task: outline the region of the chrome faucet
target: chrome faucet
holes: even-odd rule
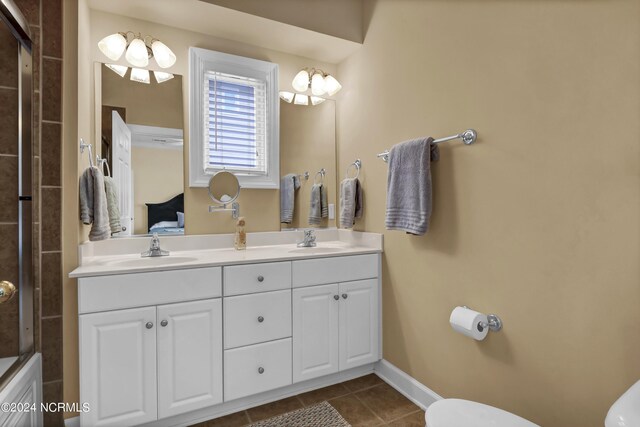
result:
[[[156,257],[167,256],[171,253],[169,251],[161,249],[160,244],[159,238],[157,233],[153,233],[152,240],[151,238],[150,246],[149,250],[141,253],[141,257]]]
[[[308,230],[304,230],[304,237],[303,241],[298,243],[296,247],[315,247],[316,245],[316,235],[315,237],[313,228]]]

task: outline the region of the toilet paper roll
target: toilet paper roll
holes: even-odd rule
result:
[[[450,318],[450,324],[455,331],[479,341],[483,340],[486,336],[488,332],[489,327],[481,327],[480,322],[487,323],[487,316],[483,314],[465,307],[458,306],[452,312]]]

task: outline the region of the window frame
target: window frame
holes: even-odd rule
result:
[[[205,73],[211,71],[263,80],[266,82],[266,143],[265,152],[267,156],[267,174],[248,174],[236,173],[242,188],[269,189],[279,189],[279,110],[278,83],[278,64],[265,61],[198,48],[190,47],[189,52],[189,187],[207,187],[210,177],[214,174],[206,171],[204,167],[205,139],[205,113],[204,109],[205,103],[204,95]]]

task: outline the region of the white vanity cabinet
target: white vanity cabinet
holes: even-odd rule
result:
[[[143,424],[182,425],[273,400],[277,396],[301,392],[368,373],[380,358],[380,253],[345,255],[161,271],[82,277],[78,281],[80,340],[80,401],[89,403],[91,411],[81,413],[80,424],[90,426],[127,426]]]
[[[319,377],[374,362],[380,359],[380,312],[379,259],[377,255],[360,255],[348,257],[316,259],[293,262],[293,381],[297,382]]]
[[[80,378],[81,401],[89,403],[91,411],[81,413],[81,425],[94,426],[122,426],[135,425],[222,403],[222,326],[221,267],[166,272],[166,277],[161,273],[145,273],[84,278],[79,280]],[[89,292],[101,286],[122,287],[123,283],[129,286],[128,291],[115,298],[99,301],[94,298],[99,292]],[[179,301],[194,294],[201,295],[204,299],[195,301],[179,302],[127,309],[108,310],[112,307],[119,308],[128,304],[137,305],[144,301],[161,302]],[[172,280],[181,276],[181,281],[187,289],[182,293],[178,287],[169,292]],[[87,307],[105,309],[100,312],[83,313]]]

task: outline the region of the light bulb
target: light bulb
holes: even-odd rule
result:
[[[301,70],[294,78],[292,82],[292,86],[295,90],[299,92],[303,92],[307,90],[309,85],[309,73],[305,70]]]
[[[130,80],[142,83],[150,84],[150,78],[149,71],[145,69],[133,68],[132,67],[131,72]]]
[[[314,96],[311,96],[310,99],[313,106],[318,105],[325,101],[327,99],[323,98]]]
[[[165,82],[174,78],[174,75],[170,73],[159,71],[153,71],[154,76],[157,82],[157,83],[161,83]]]
[[[158,40],[154,40],[151,45],[152,52],[156,61],[161,68],[168,68],[174,65],[176,61],[176,55],[163,43]]]
[[[149,59],[148,51],[146,45],[143,40],[139,38],[135,38],[130,44],[126,51],[125,57],[129,63],[137,67],[146,67],[148,64],[148,57]]]
[[[120,58],[125,50],[127,42],[126,38],[120,33],[115,33],[104,38],[98,42],[98,46],[102,53],[110,59],[116,61]]]
[[[124,77],[128,69],[128,67],[123,65],[111,64],[105,64],[105,66],[113,71],[122,77]]]
[[[294,93],[285,91],[280,91],[279,93],[279,97],[284,101],[288,103],[290,103],[292,102],[294,97]]]
[[[331,96],[332,96],[338,92],[342,87],[340,83],[332,76],[331,75],[327,75],[324,79],[324,88],[327,93]]]
[[[308,105],[309,100],[307,95],[299,94],[295,94],[294,100],[294,104],[299,105]]]
[[[322,95],[326,92],[325,89],[325,81],[323,76],[321,73],[317,72],[312,76],[311,83],[311,88],[312,94],[317,96]]]

